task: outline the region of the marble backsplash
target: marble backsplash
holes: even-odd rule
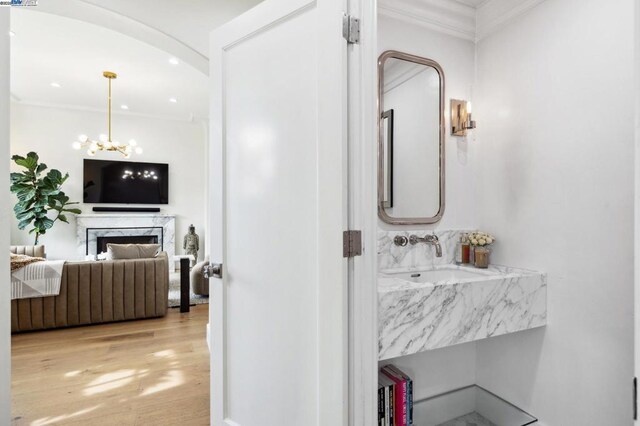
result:
[[[451,264],[455,262],[455,251],[460,233],[473,232],[469,230],[450,230],[422,231],[410,230],[394,231],[378,230],[378,245],[377,243],[378,264],[380,270],[401,268],[431,267],[436,265]],[[433,233],[438,237],[442,250],[442,257],[437,257],[435,247],[427,244],[421,243],[414,245],[408,244],[404,247],[396,246],[393,241],[397,235],[408,237],[413,234],[421,237]]]

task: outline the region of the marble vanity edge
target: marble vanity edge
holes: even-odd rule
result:
[[[546,325],[547,311],[547,274],[532,271],[507,268],[510,274],[484,280],[471,279],[464,282],[435,286],[431,285],[378,293],[379,343],[379,360],[383,360],[425,351],[469,342],[539,327]],[[523,271],[520,274],[511,271]]]

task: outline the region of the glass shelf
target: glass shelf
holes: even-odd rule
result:
[[[524,411],[477,385],[473,385],[419,401],[414,402],[414,426],[523,426],[536,424],[537,419]]]

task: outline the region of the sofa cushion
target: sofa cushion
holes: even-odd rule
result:
[[[107,246],[107,258],[112,260],[123,259],[137,259],[152,258],[156,257],[160,250],[160,244],[115,244],[109,243]]]
[[[21,255],[29,255],[27,256],[46,258],[44,245],[37,245],[35,246],[11,246],[10,249],[11,253]]]

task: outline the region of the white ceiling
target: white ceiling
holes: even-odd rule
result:
[[[128,113],[180,119],[205,118],[208,114],[208,77],[184,62],[174,66],[168,62],[171,57],[168,53],[120,33],[92,24],[52,14],[17,8],[11,8],[11,26],[16,35],[11,38],[11,92],[18,102],[74,107],[87,109],[106,110],[107,90],[107,80],[101,75],[105,69],[118,73],[118,77],[113,83],[114,112],[125,113],[120,107],[123,103],[129,107]],[[61,87],[55,88],[51,86],[52,82],[60,83]],[[177,99],[177,104],[169,101],[172,97]],[[130,3],[149,3],[142,0]]]
[[[169,35],[187,45],[204,56],[208,57],[209,33],[214,29],[256,5],[263,0],[190,0],[186,1],[166,0],[81,0],[85,3],[88,3],[134,19]]]

